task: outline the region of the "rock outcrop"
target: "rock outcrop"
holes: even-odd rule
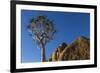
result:
[[[65,44],[67,43],[63,43],[56,49],[48,60],[49,61],[61,61],[74,60],[85,60],[90,59],[90,40],[85,37],[82,36],[78,38],[73,42],[71,43],[73,44],[67,45]]]
[[[61,43],[63,44],[60,44],[58,48],[55,50],[51,56],[48,61],[58,61],[60,56],[62,52],[65,48],[66,46],[67,48],[67,44],[65,43]]]

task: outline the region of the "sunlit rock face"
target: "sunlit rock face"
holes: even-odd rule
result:
[[[66,43],[62,43],[62,45],[61,43],[57,49],[56,47],[56,49],[51,56],[48,61],[58,61],[60,56],[62,52],[65,48],[66,46],[67,48],[67,44]]]
[[[68,45],[65,43],[63,43],[57,48],[56,49],[48,60],[49,61],[61,61],[74,60],[85,60],[90,59],[90,40],[85,37],[81,36],[82,37],[79,37],[69,45]]]

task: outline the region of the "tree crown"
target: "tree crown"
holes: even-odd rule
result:
[[[54,35],[54,34],[56,31],[54,25],[54,23],[50,20],[46,17],[48,16],[42,15],[38,15],[40,16],[34,17],[32,18],[29,23],[28,28],[33,39],[34,40],[40,45],[42,42],[42,44],[46,44],[48,42],[53,39]]]

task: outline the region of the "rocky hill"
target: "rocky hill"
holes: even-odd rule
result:
[[[48,61],[60,61],[73,60],[83,60],[90,59],[90,40],[87,38],[82,36],[80,37],[79,37],[69,45],[68,45],[65,43],[63,43],[57,48],[55,50],[52,54],[50,58],[49,57]]]

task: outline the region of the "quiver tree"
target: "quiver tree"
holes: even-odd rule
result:
[[[30,20],[28,27],[30,34],[33,40],[37,43],[41,50],[41,60],[42,62],[46,61],[45,52],[45,46],[51,39],[52,41],[55,31],[55,30],[53,22],[47,18],[47,17],[43,15],[39,15],[39,16],[34,17],[31,19]]]

